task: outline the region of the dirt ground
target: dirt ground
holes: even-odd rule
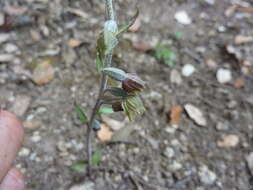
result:
[[[241,42],[235,41],[237,35],[253,37],[253,10],[247,7],[253,6],[252,1],[228,0],[139,0],[141,27],[135,32],[128,32],[122,36],[120,45],[115,52],[113,64],[129,72],[136,72],[149,84],[142,96],[148,111],[134,123],[127,122],[122,114],[114,114],[103,119],[110,126],[110,117],[126,130],[118,134],[117,128],[114,132],[123,143],[102,144],[97,138],[93,145],[102,150],[102,160],[99,166],[118,170],[114,172],[95,172],[92,180],[87,178],[84,173],[71,169],[71,165],[86,158],[85,148],[86,130],[80,124],[74,111],[73,102],[77,100],[90,114],[99,86],[99,78],[95,66],[95,53],[96,39],[103,25],[104,19],[104,5],[102,0],[85,1],[77,0],[10,0],[0,2],[3,11],[18,12],[22,8],[27,9],[23,14],[38,17],[32,25],[15,28],[7,32],[1,30],[1,35],[8,34],[8,39],[0,42],[0,60],[5,55],[11,56],[7,61],[0,61],[0,99],[1,107],[14,112],[24,121],[26,134],[23,147],[20,152],[16,164],[26,176],[28,190],[78,190],[77,184],[83,184],[82,190],[133,190],[248,190],[253,189],[253,122],[253,76],[253,50],[252,41]],[[177,56],[174,66],[170,67],[158,60],[149,52],[137,51],[131,43],[140,40],[153,47],[160,44],[175,51]],[[121,26],[135,11],[135,1],[127,0],[116,0],[117,18]],[[49,74],[42,85],[36,83],[34,70],[38,63],[45,60],[50,62]],[[180,114],[180,122],[172,126],[169,116],[175,105],[180,105],[183,110]],[[204,120],[204,125],[199,124],[186,109],[187,105],[193,105],[204,115],[196,114]],[[223,84],[217,80],[217,72],[224,68],[232,74],[231,79]],[[180,11],[185,11],[191,20],[190,24],[183,24],[175,19],[175,14]],[[195,72],[187,76],[181,73],[187,63],[195,68]],[[245,8],[233,8],[234,3],[239,4]],[[183,35],[177,40],[174,35],[179,33]],[[69,43],[72,38],[77,44]],[[50,74],[50,68],[55,72]]]

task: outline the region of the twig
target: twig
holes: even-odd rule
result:
[[[114,141],[106,143],[106,145],[112,145],[123,144],[135,146],[141,146],[139,144],[135,142],[121,141]]]
[[[94,107],[88,124],[87,131],[87,137],[86,148],[88,160],[88,168],[87,166],[88,172],[88,176],[90,176],[91,172],[91,166],[92,150],[91,143],[92,129],[92,125],[95,119],[95,117],[101,105],[101,100],[103,96],[105,90],[107,86],[107,77],[103,72],[102,75],[99,92],[96,102]],[[106,0],[106,9],[107,17],[106,19],[110,20],[114,20],[115,18],[115,16],[113,8],[113,0]],[[113,51],[110,51],[105,57],[105,66],[108,67],[110,66],[112,61],[112,57]]]

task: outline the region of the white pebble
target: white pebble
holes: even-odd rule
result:
[[[35,135],[36,136],[32,136],[31,139],[33,142],[39,142],[41,140],[41,136]]]
[[[205,166],[201,166],[198,173],[199,177],[201,182],[206,185],[210,185],[214,184],[215,180],[216,182],[217,177],[215,173],[208,169],[208,167],[204,165]]]
[[[30,154],[30,150],[27,148],[22,148],[18,154],[19,156],[24,157],[28,156]]]
[[[7,53],[12,53],[18,51],[18,47],[16,45],[9,43],[5,45],[5,48],[4,48]]]
[[[201,126],[206,126],[207,124],[207,122],[203,114],[200,109],[190,104],[186,104],[184,107],[187,113],[192,120],[196,122],[195,123]]]
[[[174,17],[178,22],[184,25],[188,25],[192,23],[192,21],[190,17],[188,16],[187,12],[183,11],[180,11],[176,12],[176,13]]]
[[[232,79],[232,75],[230,70],[221,68],[221,69],[218,70],[216,76],[219,83],[224,84],[230,82]]]
[[[184,65],[184,67],[182,69],[182,75],[186,77],[188,77],[192,75],[195,71],[196,70],[194,66],[190,64],[188,64]]]

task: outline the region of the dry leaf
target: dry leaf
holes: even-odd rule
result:
[[[245,80],[242,78],[237,78],[239,79],[235,80],[233,84],[235,88],[243,88],[245,85]]]
[[[68,46],[74,48],[80,46],[81,42],[81,41],[74,39],[70,39],[68,42]]]
[[[136,32],[140,29],[141,25],[141,21],[140,17],[137,17],[137,18],[134,23],[129,29],[129,31],[134,32]]]
[[[109,127],[105,124],[101,124],[101,128],[97,133],[97,138],[102,142],[107,142],[111,140],[113,133]]]
[[[183,108],[179,105],[173,105],[170,112],[170,120],[171,118],[170,123],[173,125],[179,125],[181,122],[180,117],[183,110]]]

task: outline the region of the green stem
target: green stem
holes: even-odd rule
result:
[[[92,125],[95,119],[97,113],[101,106],[102,102],[102,98],[105,88],[106,90],[107,85],[107,81],[108,79],[106,74],[102,73],[101,81],[98,96],[89,121],[87,129],[87,139],[86,146],[88,161],[88,174],[90,177],[91,171],[91,167],[92,149],[92,141],[91,143],[92,137]],[[114,20],[115,18],[115,16],[113,8],[113,0],[106,0],[106,6],[107,20]],[[113,51],[110,51],[105,57],[105,67],[107,67],[111,66],[112,60]]]

